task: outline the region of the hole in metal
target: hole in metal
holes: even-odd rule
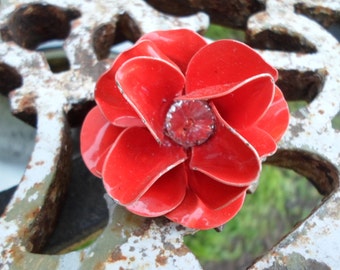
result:
[[[266,163],[277,166],[291,169],[307,178],[316,188],[322,195],[326,196],[338,188],[339,184],[338,172],[336,168],[332,164],[325,160],[321,157],[313,153],[308,152],[301,150],[285,150],[279,149],[275,154],[267,159]]]
[[[5,190],[16,186],[20,181],[34,147],[36,130],[13,116],[10,112],[10,108],[8,103],[8,99],[0,95],[0,169],[1,173],[0,188],[0,192]],[[0,202],[2,196],[0,193]]]
[[[69,34],[71,28],[69,23],[80,16],[80,11],[73,9],[64,9],[53,5],[37,3],[32,4],[24,4],[19,6],[11,15],[6,25],[1,30],[1,36],[4,41],[13,41],[23,48],[34,50],[42,43],[50,40],[59,39],[65,39]]]
[[[332,127],[337,130],[340,131],[340,110],[333,118],[331,122],[332,122]]]
[[[226,27],[220,25],[214,24],[210,24],[205,34],[205,37],[215,40],[226,39],[235,39],[244,42],[245,38],[245,31],[232,28]]]
[[[305,101],[290,101],[286,102],[288,103],[289,110],[291,114],[292,114],[298,111],[303,108],[304,108],[309,104]]]
[[[43,52],[51,71],[54,73],[58,73],[69,70],[70,68],[70,63],[64,50],[63,49],[63,41],[56,40],[52,41],[48,41],[38,46],[37,51]]]

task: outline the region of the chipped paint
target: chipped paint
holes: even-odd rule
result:
[[[177,224],[170,223],[169,221],[157,223],[152,220],[149,228],[143,235],[136,235],[129,237],[127,242],[123,244],[112,253],[112,260],[106,262],[105,269],[120,269],[120,267],[126,269],[168,269],[170,265],[174,269],[181,269],[185,266],[190,265],[190,269],[201,269],[201,267],[194,256],[182,242],[181,235],[188,232],[185,230],[180,231],[176,229]]]
[[[71,31],[64,43],[64,50],[70,64],[70,69],[56,74],[51,72],[43,53],[24,49],[12,42],[0,42],[1,61],[15,69],[23,79],[23,85],[9,93],[11,109],[14,114],[36,115],[37,121],[36,125],[37,129],[34,148],[21,181],[4,214],[0,219],[0,269],[22,269],[22,265],[30,265],[36,269],[69,269],[71,264],[72,269],[96,269],[115,263],[114,250],[125,243],[139,239],[140,243],[151,241],[155,247],[162,238],[163,229],[173,237],[171,247],[178,242],[183,245],[183,233],[166,224],[159,227],[155,225],[150,229],[149,222],[128,213],[122,209],[118,210],[112,205],[112,219],[107,228],[93,245],[81,251],[70,252],[66,254],[52,256],[29,253],[38,251],[51,229],[50,223],[55,219],[58,206],[62,200],[69,173],[70,159],[69,131],[66,116],[73,108],[93,99],[93,92],[96,80],[109,66],[112,60],[98,61],[91,45],[93,29],[102,24],[116,22],[121,13],[127,13],[139,26],[142,33],[158,29],[167,29],[184,27],[199,31],[206,29],[209,22],[208,16],[202,13],[192,15],[185,17],[176,17],[160,13],[141,0],[125,1],[89,1],[83,2],[67,0],[62,1],[50,0],[43,2],[67,9],[71,8],[79,10],[82,15],[71,23]],[[188,249],[187,254],[173,255],[173,261],[158,256],[159,265],[187,263],[199,266],[198,262]],[[33,1],[19,1],[9,0],[7,9],[1,5],[0,27],[4,26],[19,4],[29,4]],[[168,253],[164,256],[169,256],[171,249],[165,248]],[[29,12],[35,12],[32,7]],[[64,12],[60,8],[57,12]]]
[[[319,208],[305,221],[264,256],[248,269],[254,270],[267,269],[296,269],[297,266],[304,269],[338,269],[340,243],[336,240],[340,238],[340,216],[338,211],[340,194],[339,188],[340,155],[339,132],[333,129],[331,121],[340,110],[340,83],[338,79],[340,75],[339,65],[340,61],[340,46],[337,40],[320,25],[304,16],[294,13],[294,6],[298,1],[291,0],[287,1],[281,1],[267,0],[267,10],[254,16],[248,21],[248,26],[253,35],[266,29],[271,29],[277,26],[281,26],[295,35],[303,37],[313,44],[317,51],[311,54],[304,54],[291,52],[265,51],[260,52],[266,59],[279,69],[284,70],[314,71],[319,70],[323,71],[325,79],[321,92],[305,107],[291,117],[289,129],[280,144],[281,149],[297,151],[303,151],[318,163],[321,159],[331,165],[333,186],[329,196]],[[304,5],[311,7],[326,7],[339,13],[340,9],[339,1],[304,1]],[[327,181],[318,178],[313,180],[316,185],[328,185]],[[309,168],[304,170],[312,170],[312,163]],[[328,173],[325,167],[323,173]],[[299,171],[298,165],[294,167]]]

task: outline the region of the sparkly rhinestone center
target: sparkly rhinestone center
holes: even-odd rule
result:
[[[205,142],[213,135],[215,128],[215,117],[207,101],[193,100],[179,100],[174,102],[167,113],[165,123],[165,134],[177,143],[187,148],[203,144]]]

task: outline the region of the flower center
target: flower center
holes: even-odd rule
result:
[[[192,100],[179,100],[174,102],[167,113],[165,121],[165,132],[172,140],[186,148],[202,144],[207,141],[214,132],[215,126],[215,117],[210,107],[206,101]]]

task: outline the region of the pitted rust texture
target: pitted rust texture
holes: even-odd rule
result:
[[[80,125],[85,115],[93,105],[93,92],[96,80],[109,66],[113,59],[106,59],[108,47],[126,39],[136,40],[141,34],[158,29],[171,29],[177,27],[185,27],[197,31],[203,31],[207,28],[209,20],[207,15],[199,13],[183,18],[170,16],[160,13],[141,0],[127,1],[81,1],[46,1],[41,3],[28,1],[10,1],[8,8],[1,6],[0,26],[1,30],[0,56],[1,93],[9,97],[12,113],[31,124],[37,127],[35,146],[21,182],[0,219],[0,269],[21,269],[27,266],[37,269],[94,269],[98,266],[112,263],[112,252],[144,228],[145,219],[139,218],[111,205],[111,219],[105,230],[88,249],[52,256],[38,254],[54,229],[57,214],[65,194],[70,175],[71,160],[70,127]],[[57,73],[51,71],[44,53],[35,50],[41,43],[52,39],[64,39],[63,48],[69,62],[69,70]],[[183,232],[176,231],[171,224],[164,224],[163,228],[176,243],[183,243]],[[147,227],[143,233],[144,237],[140,243],[148,240],[147,232],[161,239],[161,230],[155,225],[152,229]],[[189,263],[199,269],[199,264],[193,255],[188,250]],[[112,25],[111,31],[106,33],[95,31],[103,25]],[[185,262],[173,252],[173,259],[180,264]],[[104,49],[105,55],[98,54]],[[171,248],[167,251],[172,254]]]
[[[303,100],[307,102],[306,106],[291,115],[289,130],[281,141],[279,152],[267,160],[268,163],[292,169],[309,179],[325,198],[323,204],[293,231],[276,246],[249,268],[253,270],[268,269],[337,269],[339,260],[340,218],[338,210],[340,206],[339,176],[340,166],[340,131],[333,128],[332,120],[340,112],[340,71],[339,67],[340,59],[340,48],[339,41],[317,23],[307,18],[311,16],[328,27],[331,23],[339,21],[340,3],[335,1],[284,1],[267,1],[267,11],[256,14],[248,22],[248,39],[250,43],[260,48],[263,56],[281,71],[279,83],[287,97],[293,100]],[[315,47],[315,51],[299,50],[294,45],[285,52],[281,52],[279,43],[268,42],[259,38],[263,32],[277,30],[276,35],[289,35],[302,42],[302,46]],[[326,10],[328,19],[324,20]]]
[[[0,92],[9,96],[13,113],[19,117],[37,126],[36,144],[21,183],[0,220],[0,269],[19,269],[28,264],[40,269],[95,269],[144,266],[157,268],[186,269],[190,265],[191,269],[200,269],[198,262],[183,244],[183,235],[191,232],[162,219],[146,220],[128,213],[123,209],[108,202],[110,213],[109,223],[103,232],[93,244],[82,250],[54,256],[35,254],[28,251],[39,252],[50,231],[48,220],[54,217],[66,186],[69,170],[66,165],[71,151],[68,144],[68,124],[79,125],[86,113],[92,106],[94,84],[99,75],[109,66],[111,60],[107,59],[111,45],[126,39],[134,41],[142,34],[153,30],[186,27],[203,33],[208,24],[208,17],[201,13],[187,17],[175,17],[166,14],[188,15],[203,11],[209,14],[212,22],[247,30],[247,40],[272,64],[280,70],[280,84],[287,99],[307,101],[307,105],[292,115],[288,132],[284,137],[277,154],[267,161],[272,164],[289,168],[309,178],[319,191],[327,197],[322,205],[306,220],[267,254],[249,269],[289,269],[298,264],[306,268],[335,269],[338,265],[340,218],[338,210],[340,203],[339,181],[340,159],[339,131],[333,128],[331,121],[340,112],[340,74],[339,70],[340,50],[338,41],[311,18],[327,26],[339,21],[340,5],[338,1],[299,0],[234,1],[139,1],[47,1],[43,4],[11,0],[8,8],[2,10],[0,18],[1,37],[4,42],[0,44]],[[44,55],[32,50],[42,42],[52,38],[64,38],[64,49],[70,64],[70,69],[57,74],[50,71]],[[49,29],[46,23],[46,14],[50,15],[50,23],[61,25],[60,29]],[[22,31],[20,20],[24,20],[28,27],[27,31]],[[145,3],[147,2],[166,13],[161,13]],[[37,29],[35,22],[41,23]]]

